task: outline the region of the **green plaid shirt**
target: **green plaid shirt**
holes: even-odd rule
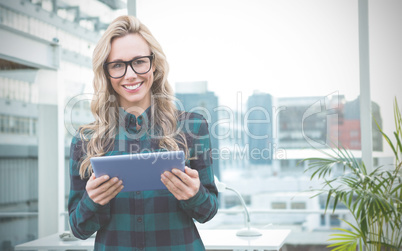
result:
[[[72,140],[70,158],[70,173],[71,185],[68,206],[71,229],[75,236],[81,239],[86,239],[96,232],[95,250],[138,250],[157,251],[171,250],[175,251],[186,250],[205,250],[204,246],[194,223],[194,219],[202,223],[211,219],[217,213],[217,191],[214,181],[208,125],[202,115],[186,112],[178,116],[178,128],[185,134],[188,146],[191,159],[186,161],[186,165],[198,171],[201,183],[199,191],[193,198],[185,201],[179,201],[167,190],[121,192],[107,204],[103,206],[97,204],[90,199],[85,189],[87,179],[81,179],[79,175],[79,166],[85,155],[86,142],[81,141],[78,133]],[[159,140],[150,133],[152,127],[147,122],[151,116],[150,107],[144,113],[137,117],[120,109],[119,129],[115,138],[113,150],[106,155],[115,155],[146,152],[164,151],[158,147]],[[141,130],[137,132],[136,125],[141,125]]]

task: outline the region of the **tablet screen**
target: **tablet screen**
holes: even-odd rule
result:
[[[170,171],[174,168],[184,171],[185,164],[183,151],[166,151],[162,152],[145,153],[95,157],[90,159],[96,178],[106,174],[110,177],[117,177],[123,181],[124,188],[121,192],[152,190],[167,189],[165,185],[161,182],[161,174],[166,171]]]

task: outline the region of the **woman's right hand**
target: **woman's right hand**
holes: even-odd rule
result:
[[[98,178],[95,177],[93,172],[86,185],[86,190],[90,198],[96,203],[101,205],[105,205],[117,195],[123,188],[122,181],[115,177],[110,179],[108,175],[104,175]]]

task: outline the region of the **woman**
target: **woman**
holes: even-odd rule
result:
[[[217,212],[217,190],[213,181],[213,173],[211,165],[209,132],[206,120],[199,114],[178,111],[172,101],[172,90],[167,80],[168,68],[165,56],[160,46],[148,29],[135,18],[130,16],[121,16],[112,22],[98,43],[93,54],[94,85],[95,97],[91,104],[91,109],[96,121],[80,128],[73,139],[71,147],[70,167],[71,189],[68,203],[71,229],[76,237],[86,239],[96,232],[95,250],[205,250],[193,220],[205,222],[211,219]],[[115,177],[102,176],[95,178],[90,163],[90,158],[96,156],[113,155],[166,150],[183,150],[186,154],[186,162],[185,173],[174,169],[161,175],[161,180],[166,185],[167,190],[120,192],[125,185]]]

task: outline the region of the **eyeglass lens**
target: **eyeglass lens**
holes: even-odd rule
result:
[[[138,58],[128,62],[116,62],[108,63],[106,68],[110,76],[114,78],[118,78],[124,76],[126,72],[127,68],[127,65],[131,63],[131,65],[134,70],[137,74],[144,74],[148,72],[150,70],[151,66],[151,62],[150,58],[146,57],[141,57],[143,58]]]

